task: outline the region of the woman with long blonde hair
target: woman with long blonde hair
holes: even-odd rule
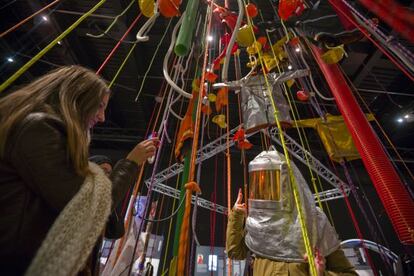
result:
[[[84,266],[94,244],[103,231],[109,215],[119,204],[129,188],[134,184],[139,165],[155,153],[155,140],[147,140],[140,143],[128,154],[127,158],[118,162],[108,179],[99,167],[88,162],[88,153],[90,129],[97,123],[105,121],[105,111],[110,95],[110,91],[104,81],[92,71],[79,66],[65,66],[53,71],[0,99],[0,275],[76,275]]]

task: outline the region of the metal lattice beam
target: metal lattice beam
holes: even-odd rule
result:
[[[342,198],[344,196],[340,189],[340,185],[348,186],[317,159],[304,149],[292,138],[285,133],[284,132],[285,143],[289,152],[300,161],[306,165],[306,154],[312,164],[311,168],[321,177],[331,184],[335,189],[328,190],[319,192],[319,197],[321,201],[327,201]],[[172,197],[178,199],[181,191],[162,183],[171,178],[176,176],[183,171],[184,166],[180,163],[176,163],[156,174],[154,178],[153,189],[155,191]],[[225,134],[201,148],[197,153],[196,164],[208,159],[227,149],[226,138],[227,140],[227,134]],[[224,214],[227,214],[227,208],[207,200],[199,197],[198,200],[198,206]],[[278,129],[273,127],[270,131],[270,135],[273,140],[281,146],[280,140],[278,138]],[[238,126],[230,131],[230,135],[233,135],[239,128]],[[144,181],[148,188],[151,183],[151,178]],[[349,195],[349,189],[345,187],[346,195]],[[230,140],[230,147],[234,145],[234,141]],[[195,204],[195,195],[192,198],[192,203]],[[248,137],[253,135],[256,133],[252,133],[245,135]]]
[[[285,144],[289,152],[301,162],[307,166],[308,165],[306,160],[308,159],[310,164],[311,169],[335,188],[339,188],[342,186],[347,187],[348,185],[337,176],[324,165],[315,157],[292,138],[284,132],[283,133]],[[272,140],[281,146],[283,146],[279,138],[279,132],[278,128],[274,127],[269,130],[270,135]]]

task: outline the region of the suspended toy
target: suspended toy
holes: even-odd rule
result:
[[[346,57],[346,53],[343,45],[341,45],[334,47],[330,48],[330,46],[328,49],[321,57],[324,62],[328,64],[333,64],[337,63],[341,60],[342,60],[345,55]]]
[[[239,149],[243,149],[247,150],[250,149],[253,145],[248,140],[245,135],[245,132],[243,128],[240,128],[235,134],[233,138],[233,142],[234,140],[236,144]]]
[[[216,100],[215,98],[216,111],[219,112],[222,108],[223,107],[228,105],[228,89],[226,88],[221,88],[217,93]]]
[[[201,109],[202,113],[207,115],[207,116],[211,115],[212,111],[212,110],[209,104],[202,104]]]
[[[309,100],[310,96],[309,92],[308,92],[304,90],[300,90],[296,92],[296,95],[299,100],[303,102],[307,102]]]
[[[305,10],[305,6],[302,0],[280,0],[279,2],[278,11],[280,18],[285,21],[289,18],[293,16],[300,16],[303,12]]]
[[[212,118],[212,122],[216,124],[221,128],[223,129],[227,127],[226,120],[226,119],[225,115],[221,114],[217,115],[216,115]]]
[[[213,18],[214,18],[216,22],[218,22],[228,28],[228,32],[232,33],[234,30],[236,23],[238,14],[232,11],[227,10],[226,8],[220,7],[217,6],[213,11]]]
[[[246,24],[245,25],[241,27],[238,31],[236,40],[239,45],[243,47],[247,47],[253,44],[254,40],[253,29],[252,27]]]
[[[220,63],[221,65],[224,57],[225,57],[227,49],[231,36],[229,33],[225,33],[221,38],[220,41],[224,46],[222,51],[218,57],[213,61],[213,70],[219,70],[220,68]],[[232,48],[231,54],[235,54],[237,51],[238,49],[238,45],[239,44],[235,43]]]
[[[207,96],[209,101],[211,102],[215,102],[217,97],[214,93],[209,93]]]
[[[260,53],[262,49],[262,45],[259,41],[255,41],[251,46],[247,47],[246,50],[249,55],[254,55]]]
[[[153,16],[154,14],[154,12],[155,4],[153,0],[140,0],[138,1],[139,7],[143,15],[149,18]]]
[[[195,99],[197,99],[199,91],[199,86],[196,85],[200,83],[200,79],[194,79],[192,83],[193,88],[192,93],[193,97],[190,99],[188,107],[183,119],[180,124],[179,131],[178,129],[177,139],[175,147],[175,156],[179,161],[183,161],[184,157],[186,153],[191,147],[191,141],[193,137],[194,133],[194,123],[192,113],[193,115],[194,103]]]
[[[158,5],[158,7],[160,12],[163,16],[168,18],[181,15],[180,14],[179,7],[181,4],[181,0],[159,0]]]
[[[213,72],[211,70],[207,70],[204,74],[204,76],[205,80],[206,80],[211,83],[214,83],[216,80],[218,76],[219,75],[217,75]]]
[[[247,15],[252,18],[256,17],[258,15],[258,11],[256,5],[252,4],[254,3],[250,3],[246,5],[246,7]]]
[[[265,68],[268,72],[275,68],[279,64],[287,59],[287,54],[284,50],[283,46],[286,42],[287,41],[287,37],[285,36],[274,44],[272,45],[272,49],[269,48],[271,47],[264,47],[262,43],[266,45],[267,41],[263,39],[261,44],[263,49],[263,50],[267,49],[266,51],[261,53],[261,55],[260,55],[265,66]],[[257,59],[248,63],[247,62],[247,67],[254,67],[260,65],[260,59]],[[247,50],[248,52],[252,53],[256,51],[258,47],[259,46],[255,44],[252,48],[248,47]]]

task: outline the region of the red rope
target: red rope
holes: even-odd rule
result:
[[[365,0],[359,0],[363,5],[386,22],[397,31],[399,32],[413,42],[414,42],[413,30],[414,20],[414,13],[392,0],[383,0],[379,1]]]
[[[37,15],[41,13],[45,10],[59,2],[61,0],[55,0],[41,9],[29,16],[24,19],[18,23],[16,24],[12,27],[0,34],[0,38],[1,38],[9,33],[13,31],[31,19]]]
[[[414,76],[409,73],[401,64],[399,64],[397,60],[391,55],[376,41],[375,41],[369,33],[357,23],[356,23],[354,19],[347,14],[342,8],[338,6],[335,0],[329,0],[329,1],[337,10],[343,14],[345,18],[346,18],[360,30],[371,42],[399,68],[410,80],[414,81]]]
[[[135,25],[138,21],[142,14],[143,13],[139,13],[139,14],[136,18],[131,24],[119,41],[117,43],[110,53],[108,55],[97,71],[96,74],[99,75],[108,62],[115,52],[118,49],[122,42],[130,32]]]

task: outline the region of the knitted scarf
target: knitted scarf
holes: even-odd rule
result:
[[[50,229],[45,239],[42,243],[25,275],[50,275],[59,276],[76,275],[84,266],[98,237],[102,232],[110,212],[111,204],[111,192],[112,186],[111,182],[105,175],[102,169],[95,164],[89,162],[89,168],[92,173],[86,177],[84,182],[79,191],[66,206],[62,211]]]

